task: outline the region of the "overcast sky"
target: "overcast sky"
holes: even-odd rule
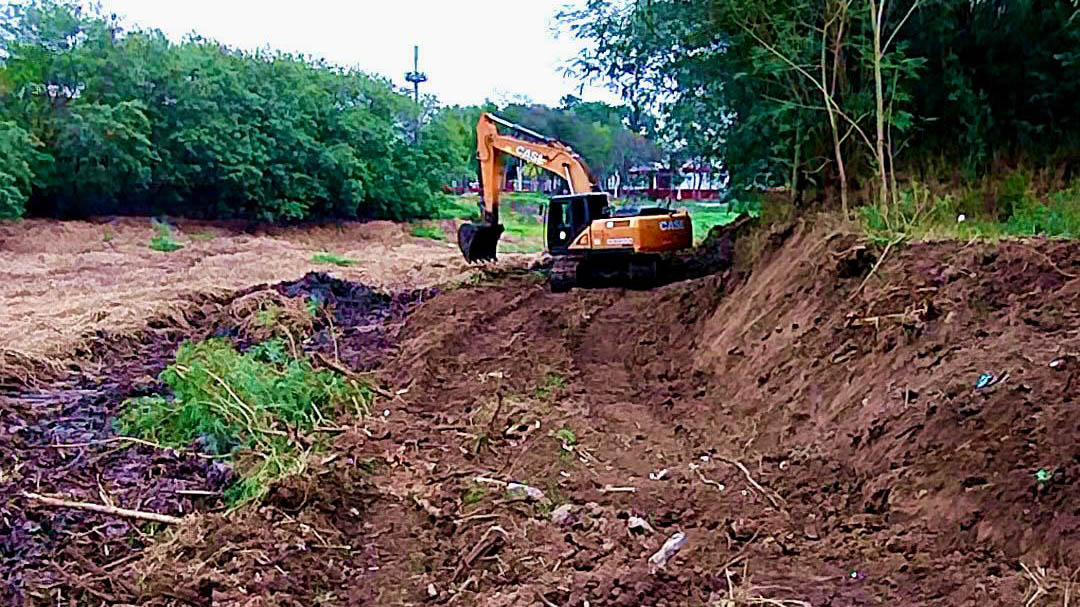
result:
[[[564,94],[577,94],[578,82],[563,77],[560,67],[577,52],[580,44],[564,35],[557,40],[552,32],[556,12],[571,0],[101,0],[105,10],[126,16],[127,22],[160,29],[175,40],[193,31],[231,46],[249,49],[265,46],[319,56],[337,64],[356,67],[391,78],[396,85],[405,85],[404,74],[412,69],[412,46],[420,44],[420,68],[430,78],[421,90],[437,95],[443,104],[476,104],[488,99],[506,101],[522,95],[537,102],[555,105]],[[589,100],[616,101],[610,93],[600,88],[587,88],[581,96]]]

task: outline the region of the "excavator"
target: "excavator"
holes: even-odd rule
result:
[[[598,279],[618,277],[627,278],[635,285],[647,285],[657,281],[663,254],[689,248],[692,244],[692,227],[688,211],[653,207],[630,211],[616,210],[582,158],[567,144],[510,122],[486,112],[477,123],[477,155],[479,163],[482,215],[481,222],[461,225],[458,232],[458,245],[468,262],[495,261],[498,241],[505,229],[499,218],[500,194],[503,188],[503,159],[507,154],[556,174],[565,180],[570,194],[551,197],[544,214],[545,250],[554,259],[550,287],[555,292],[565,292]],[[514,134],[500,134],[499,126]]]

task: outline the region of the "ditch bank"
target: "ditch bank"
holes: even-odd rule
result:
[[[303,473],[277,485],[259,504],[227,514],[205,511],[140,542],[127,561],[105,560],[96,539],[68,540],[95,550],[91,565],[55,574],[46,587],[95,605],[104,596],[142,605],[582,605],[975,605],[1056,604],[1077,593],[1071,571],[1080,558],[1080,428],[1075,411],[1080,369],[1080,243],[1056,241],[918,244],[877,251],[850,235],[795,225],[734,242],[736,267],[650,291],[588,290],[553,295],[537,273],[516,273],[410,302],[408,315],[386,317],[393,327],[373,376],[387,390],[372,415],[350,422]],[[321,342],[319,352],[363,368],[364,330]],[[92,471],[69,491],[96,497]],[[37,523],[73,513],[28,508]],[[653,558],[667,542],[681,537],[681,548],[667,558]],[[94,515],[76,534],[112,521]]]

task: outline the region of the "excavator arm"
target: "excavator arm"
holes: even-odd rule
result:
[[[483,210],[482,222],[463,225],[459,230],[458,237],[459,246],[466,259],[470,262],[495,259],[497,244],[504,228],[499,219],[499,200],[503,184],[502,157],[507,155],[519,158],[553,173],[567,181],[572,194],[584,193],[596,190],[595,179],[582,159],[568,145],[497,117],[485,112],[477,123],[477,155],[479,163]],[[512,136],[500,133],[499,125],[515,132],[522,136]]]

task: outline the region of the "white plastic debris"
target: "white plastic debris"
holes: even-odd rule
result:
[[[669,560],[684,546],[687,540],[687,536],[681,532],[677,532],[668,539],[660,549],[649,558],[650,571],[654,573],[658,570],[664,568]]]
[[[966,214],[962,213],[958,215],[957,219],[957,223],[964,223],[966,220]]]
[[[519,483],[507,483],[507,492],[514,496],[525,496],[534,500],[543,500],[545,496],[543,492],[540,489]]]
[[[427,590],[428,595],[432,598],[437,598],[438,594],[436,587],[432,583],[428,583]]]
[[[628,520],[628,529],[631,531],[643,531],[649,533],[654,533],[655,531],[653,527],[643,518],[635,516],[631,516]]]
[[[389,409],[385,409],[383,412],[383,416],[387,418],[390,414],[390,410]]]
[[[660,470],[656,472],[650,473],[649,476],[651,480],[658,481],[663,480],[667,476],[669,471],[665,468]]]
[[[563,504],[552,511],[551,516],[552,521],[557,525],[565,527],[572,522],[573,514],[575,507],[571,504]]]

